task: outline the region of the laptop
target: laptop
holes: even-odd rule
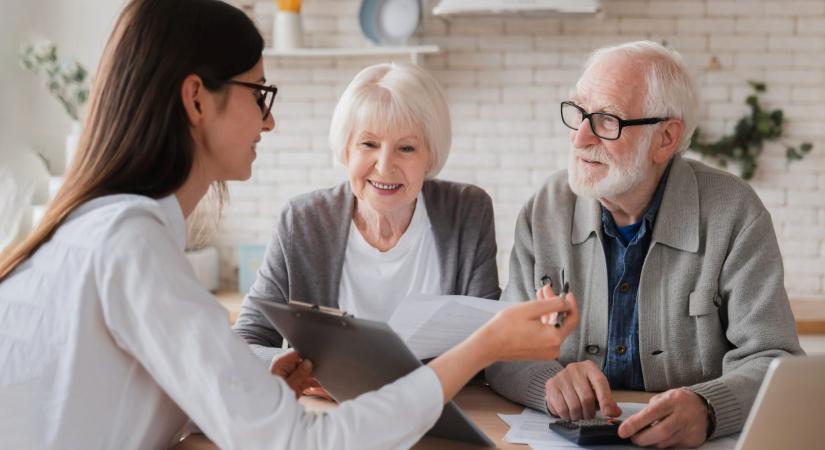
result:
[[[257,306],[282,336],[303,356],[311,360],[314,366],[314,375],[335,400],[340,402],[354,398],[366,392],[373,391],[410,373],[421,366],[421,362],[417,359],[403,341],[386,323],[347,316],[337,310],[292,302],[288,305],[271,302],[260,302]],[[437,422],[428,432],[429,436],[466,442],[487,447],[495,445],[452,401],[445,405]]]
[[[825,439],[822,432],[825,427],[822,421],[825,398],[825,355],[813,356],[785,357],[774,360],[770,365],[737,444],[736,450],[821,449],[825,448]]]

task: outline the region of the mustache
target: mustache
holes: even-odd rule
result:
[[[572,147],[571,150],[573,156],[579,158],[606,164],[614,162],[607,150],[601,145],[594,145],[582,148],[578,148]]]

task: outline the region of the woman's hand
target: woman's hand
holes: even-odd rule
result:
[[[282,377],[294,392],[297,398],[307,389],[319,386],[318,382],[312,376],[312,365],[311,361],[301,358],[297,352],[291,351],[271,361],[270,372],[274,375]]]
[[[563,297],[555,295],[548,285],[537,292],[537,300],[517,304],[501,311],[478,331],[479,338],[485,340],[495,360],[530,360],[553,359],[558,358],[563,340],[578,324],[579,314],[575,298],[571,292]],[[561,311],[566,314],[563,325],[558,328],[554,326]]]
[[[314,379],[311,380],[315,382],[315,386],[304,389],[302,393],[304,396],[308,396],[321,398],[330,401],[335,401],[335,399]]]
[[[498,360],[527,360],[554,359],[558,357],[563,340],[577,325],[579,318],[579,312],[572,294],[568,294],[565,299],[557,298],[547,286],[548,292],[543,293],[539,300],[526,302],[511,306],[501,311],[464,341],[429,363],[429,367],[437,374],[442,386],[445,403],[450,400],[473,375]],[[547,323],[554,313],[565,312],[566,318],[563,325],[557,328],[551,323]]]

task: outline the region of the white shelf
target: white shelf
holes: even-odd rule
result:
[[[601,9],[601,0],[442,0],[433,9],[434,16],[483,15],[507,15],[511,14],[522,15],[548,14],[552,15],[561,14],[591,14],[598,13]]]
[[[308,58],[316,57],[320,58],[331,57],[385,56],[400,55],[408,55],[413,63],[417,63],[418,54],[434,54],[440,51],[439,47],[435,45],[419,45],[415,46],[382,47],[380,46],[369,47],[347,48],[301,48],[280,50],[282,49],[268,48],[264,49],[263,55],[267,57],[285,57]]]

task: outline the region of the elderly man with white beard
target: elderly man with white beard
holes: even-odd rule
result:
[[[582,308],[579,326],[564,343],[559,359],[551,362],[512,362],[493,365],[485,371],[492,388],[507,398],[566,419],[591,419],[599,409],[607,417],[622,413],[612,395],[613,389],[658,392],[646,408],[623,422],[618,433],[640,446],[697,447],[708,439],[740,431],[772,358],[802,353],[784,285],[781,257],[770,215],[753,190],[735,176],[682,157],[698,122],[699,96],[680,54],[648,40],[594,51],[568,101],[561,102],[561,119],[570,130],[571,145],[568,170],[554,173],[522,209],[517,222],[508,283],[501,300],[514,301],[530,298],[549,282],[558,293],[568,284]]]

